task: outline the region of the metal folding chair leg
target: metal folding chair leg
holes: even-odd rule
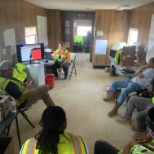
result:
[[[18,109],[19,112],[25,119],[34,129],[35,127],[32,123],[27,117],[27,115],[23,112],[29,109],[26,108],[25,109],[21,110],[23,109]]]

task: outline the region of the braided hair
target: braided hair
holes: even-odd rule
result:
[[[37,149],[39,149],[39,154],[58,154],[58,148],[57,144],[58,144],[60,139],[59,136],[59,135],[64,133],[64,130],[62,130],[66,128],[62,128],[64,123],[65,121],[66,123],[66,116],[65,112],[61,107],[57,106],[50,106],[45,109],[42,115],[42,116],[40,123],[41,127],[42,125],[42,129],[35,137],[37,141],[36,148]]]

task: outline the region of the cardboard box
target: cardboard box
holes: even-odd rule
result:
[[[124,45],[123,50],[120,56],[120,64],[118,65],[123,66],[134,66],[135,56],[135,51],[136,47],[134,46],[125,46]]]
[[[14,152],[13,139],[10,137],[0,137],[0,154],[14,154]]]
[[[120,95],[121,91],[119,88],[118,90],[115,94],[115,99],[118,99],[119,95]],[[105,91],[107,92],[107,97],[109,97],[110,93],[110,91],[109,90]]]
[[[0,107],[2,107],[3,117],[4,119],[6,117],[11,110],[11,97],[7,95],[4,95],[0,96]]]

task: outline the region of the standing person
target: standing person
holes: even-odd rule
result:
[[[51,106],[47,108],[43,112],[40,124],[42,126],[42,130],[33,138],[28,139],[23,145],[20,151],[20,154],[67,154],[88,154],[88,151],[82,138],[79,136],[74,135],[70,133],[65,132],[65,130],[67,126],[67,121],[65,112],[61,107],[57,106]]]
[[[136,113],[135,120],[135,125],[132,125],[132,129],[135,131],[139,131],[142,132],[146,130],[146,123],[145,123],[148,112],[149,109],[153,107],[154,107],[154,96],[151,100],[151,98],[138,97],[131,97],[128,102],[126,108],[125,112],[123,117],[116,120],[118,123],[122,123],[122,124],[124,123],[131,124],[131,119],[133,112],[135,109],[136,108],[138,112]]]
[[[68,74],[68,70],[70,65],[71,60],[70,59],[70,52],[65,48],[65,44],[62,42],[60,43],[59,44],[58,49],[53,52],[55,53],[51,54],[51,55],[54,60],[55,58],[55,65],[54,63],[51,67],[54,74],[57,79],[58,79],[58,74],[57,69],[60,68],[60,69],[63,68],[64,72],[64,79],[67,79]]]
[[[152,108],[148,111],[147,120],[146,118],[147,130],[147,134],[139,133],[134,135],[130,141],[125,145],[123,150],[119,150],[107,142],[103,140],[99,140],[95,142],[94,154],[154,154],[154,120],[154,108]]]
[[[108,102],[109,101],[113,101],[115,96],[115,92],[117,91],[117,88],[125,88],[121,93],[115,104],[113,108],[108,114],[109,116],[113,116],[116,115],[118,110],[122,104],[123,104],[129,93],[137,91],[144,89],[150,84],[154,77],[154,57],[149,60],[148,64],[141,67],[135,72],[137,76],[132,79],[119,81],[114,81],[111,86],[110,89],[110,93],[109,97],[103,99],[103,100]]]
[[[29,82],[25,82],[23,83],[20,81],[12,77],[13,73],[13,70],[15,66],[14,63],[11,62],[7,60],[6,60],[0,63],[0,70],[1,74],[0,79],[0,89],[4,92],[8,94],[13,97],[16,101],[16,104],[18,108],[28,107],[35,103],[39,100],[42,99],[46,106],[54,106],[54,103],[50,96],[48,92],[52,87],[51,87],[47,85],[43,85],[36,88],[32,90],[30,85]]]

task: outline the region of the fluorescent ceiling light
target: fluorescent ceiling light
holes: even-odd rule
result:
[[[130,5],[122,5],[116,8],[117,11],[128,10],[130,9]]]

